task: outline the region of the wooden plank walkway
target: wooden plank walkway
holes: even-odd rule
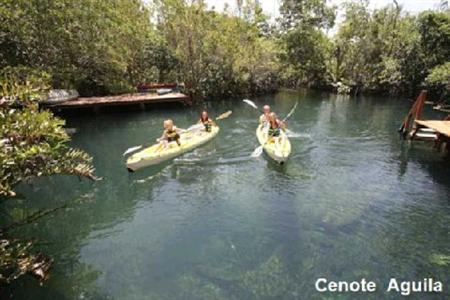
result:
[[[188,96],[184,94],[176,92],[162,95],[151,93],[142,93],[126,94],[114,96],[96,97],[81,97],[76,99],[70,100],[64,102],[47,105],[47,107],[52,108],[62,109],[77,108],[96,107],[105,106],[128,105],[144,104],[157,103],[178,102],[182,103],[186,105],[191,105],[191,102]]]
[[[450,137],[450,121],[430,120],[424,121],[426,120],[414,120],[417,124],[434,130],[440,134],[442,134],[448,137]]]

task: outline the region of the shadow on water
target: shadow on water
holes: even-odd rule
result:
[[[280,172],[280,174],[285,174],[287,169],[287,164],[290,162],[288,161],[282,164],[278,163],[273,160],[265,153],[263,155],[264,157],[267,161],[266,165],[269,169]]]
[[[448,171],[450,168],[450,158],[449,154],[439,153],[434,147],[433,143],[427,142],[417,142],[411,143],[407,141],[401,141],[401,148],[399,158],[399,173],[400,177],[408,176],[411,174],[410,169],[418,168],[427,170],[427,174],[433,178],[437,182],[441,183],[444,187],[448,186],[449,178]]]

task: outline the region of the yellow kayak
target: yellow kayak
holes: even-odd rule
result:
[[[287,136],[283,130],[282,130],[277,142],[274,141],[274,139],[267,141],[268,137],[268,129],[261,125],[256,129],[256,135],[260,144],[262,145],[265,152],[275,161],[280,164],[284,164],[287,160],[291,152],[291,145],[289,140]]]
[[[134,171],[148,166],[155,165],[183,154],[196,148],[204,144],[214,138],[219,133],[219,126],[212,126],[210,133],[203,130],[188,131],[180,134],[180,141],[181,145],[179,146],[174,142],[165,147],[159,143],[154,145],[134,154],[127,159],[126,166],[129,171]]]

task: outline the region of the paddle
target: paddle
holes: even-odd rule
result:
[[[298,103],[297,101],[291,110],[282,121],[284,122],[290,118],[292,116],[296,109],[298,104]]]
[[[248,99],[244,99],[243,102],[244,102],[257,110],[262,113],[263,113],[263,111],[259,109],[257,105],[252,101]]]
[[[215,120],[222,120],[228,118],[232,113],[231,109],[230,111],[228,111],[224,113],[223,113],[216,118]]]
[[[263,147],[262,145],[258,147],[252,152],[251,157],[257,157],[261,155],[262,153]],[[260,112],[262,112],[263,113],[254,102],[248,99],[244,99],[243,102],[247,104]]]
[[[267,139],[267,140],[264,144],[259,146],[251,153],[251,157],[255,158],[260,156],[261,155],[263,151],[263,147],[268,143],[269,139]],[[296,109],[298,105],[298,102],[296,102],[292,109],[290,111],[282,121],[284,122],[290,118],[292,116]],[[246,99],[244,99],[243,102],[244,102],[256,109],[259,110],[255,103],[250,100]],[[287,128],[285,131],[287,132]]]
[[[204,127],[204,125],[202,124],[195,124],[186,129],[185,129],[180,132],[185,133],[191,131],[198,130]],[[134,152],[144,147],[144,145],[138,145],[140,146],[135,146],[127,149],[123,154],[123,156],[127,156],[126,155]],[[232,113],[232,111],[228,111],[224,113],[223,113],[216,118],[215,120],[222,120],[228,118]]]
[[[263,147],[267,144],[268,141],[267,141],[262,145],[258,146],[251,154],[252,159],[253,158],[256,158],[260,156],[261,155],[263,151]]]

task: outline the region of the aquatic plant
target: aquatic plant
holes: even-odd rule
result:
[[[257,268],[251,271],[247,271],[241,276],[238,284],[243,288],[249,291],[256,299],[267,298],[279,298],[286,295],[291,289],[293,285],[293,282],[286,271],[283,263],[279,257],[273,254],[267,261],[263,263]]]
[[[211,282],[205,281],[198,277],[187,275],[185,275],[177,280],[177,284],[183,292],[182,291],[182,295],[178,295],[185,299],[193,299],[216,300],[222,300],[229,299],[221,288],[217,285]]]
[[[436,264],[440,266],[449,266],[450,264],[450,255],[438,254],[432,254],[430,257],[430,262],[434,264]]]

